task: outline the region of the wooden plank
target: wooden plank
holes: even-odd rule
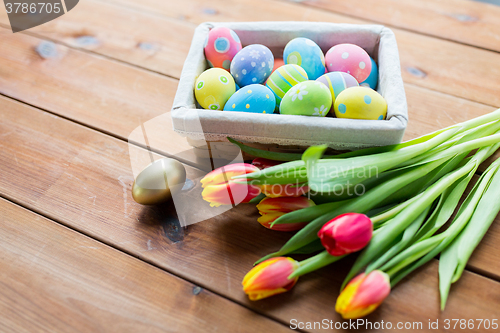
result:
[[[188,2],[178,2],[147,0],[139,2],[128,0],[111,0],[110,3],[121,4],[140,10],[135,12],[121,6],[111,6],[95,0],[91,0],[84,5],[80,15],[70,13],[52,22],[30,30],[30,33],[34,33],[66,43],[71,46],[84,48],[166,74],[178,77],[184,57],[190,44],[193,27],[188,22],[198,24],[205,21],[215,20],[222,21],[302,20],[364,24],[369,22],[305,6],[284,2],[257,0],[240,0],[228,2],[222,0],[212,1],[208,4],[200,0],[192,0]],[[394,29],[398,41],[404,81],[424,87],[490,105],[500,107],[500,96],[496,93],[500,88],[500,70],[497,65],[499,56],[497,53],[398,29]],[[127,17],[132,17],[141,28],[131,34]],[[140,50],[143,41],[151,46],[156,45],[155,52]],[[84,45],[89,39],[78,39],[82,36],[87,36],[95,39],[99,44]],[[7,24],[6,13],[0,14],[0,22]],[[175,31],[174,38],[171,31]]]
[[[188,52],[195,25],[186,21],[146,13],[142,13],[126,8],[93,0],[89,0],[78,3],[78,10],[72,11],[57,19],[28,30],[29,34],[41,35],[48,39],[55,40],[75,48],[79,48],[110,57],[174,77],[179,77],[183,64]],[[0,23],[8,27],[9,21],[5,9],[1,7],[0,12]],[[130,29],[132,23],[135,29]]]
[[[173,208],[144,207],[134,203],[129,192],[132,180],[126,143],[0,96],[1,113],[0,130],[3,136],[0,158],[0,168],[4,171],[0,178],[0,193],[8,198],[69,226],[174,273],[206,288],[286,323],[293,319],[300,321],[320,321],[326,317],[337,322],[340,318],[334,314],[334,303],[342,280],[350,263],[340,264],[302,278],[292,292],[261,302],[249,302],[241,289],[241,280],[257,258],[280,246],[288,236],[262,228],[255,220],[258,214],[253,205],[243,205],[220,215],[182,230],[171,223],[176,219],[170,215]],[[370,316],[370,320],[415,321],[430,318],[493,318],[500,303],[499,297],[489,292],[500,286],[498,282],[480,277],[468,272],[454,289],[447,310],[441,314],[438,309],[436,266],[435,262],[400,285],[376,314]],[[189,178],[195,179],[199,174],[191,168],[187,168]],[[210,215],[208,205],[193,210]],[[498,262],[489,271],[499,270]]]
[[[490,105],[500,107],[500,96],[496,93],[500,88],[500,69],[497,65],[499,57],[497,53],[398,29],[394,28],[401,59],[403,79],[407,82],[431,89]],[[196,24],[206,21],[310,21],[334,22],[365,24],[369,22],[297,4],[280,1],[250,0],[237,0],[229,2],[222,0],[212,1],[208,4],[202,0],[192,0],[188,2],[173,2],[167,1],[159,3],[154,0],[146,0],[138,2],[133,0],[107,0],[111,3],[122,4],[135,9],[148,11],[170,17],[180,17]]]
[[[47,219],[0,198],[0,268],[0,332],[112,332],[214,332],[227,331],[262,332],[268,330],[279,332],[290,331],[287,327],[179,278]]]
[[[178,81],[164,76],[103,58],[99,56],[77,51],[62,45],[52,44],[55,48],[51,57],[43,58],[35,49],[46,42],[24,34],[15,34],[5,29],[0,28],[0,34],[2,41],[0,45],[0,93],[74,120],[126,140],[133,130],[145,122],[170,111]],[[165,140],[155,144],[155,148],[165,154],[175,155],[184,160],[195,163],[197,159],[185,139],[181,139],[169,126],[160,133],[166,136],[179,137],[176,141]]]
[[[496,51],[500,51],[500,7],[490,4],[467,0],[442,0],[438,1],[428,0],[415,1],[407,0],[364,0],[353,2],[337,0],[305,0],[300,3],[310,6],[328,10],[337,13],[408,30]]]

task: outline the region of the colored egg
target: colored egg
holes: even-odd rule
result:
[[[321,77],[316,80],[326,85],[330,92],[332,96],[332,108],[335,100],[340,93],[346,89],[352,87],[358,86],[358,82],[354,77],[347,73],[341,72],[331,72],[321,76]]]
[[[285,64],[295,64],[301,66],[306,72],[309,79],[313,81],[325,73],[325,57],[320,47],[313,41],[307,38],[300,37],[291,40],[285,47],[283,57]]]
[[[265,86],[258,84],[251,84],[243,87],[230,97],[225,106],[223,111],[239,111],[257,113],[264,113],[266,114],[273,113],[275,108],[276,102],[274,95],[270,89]]]
[[[334,107],[335,115],[339,118],[363,119],[374,120],[384,120],[387,114],[387,102],[380,94],[371,88],[363,87],[352,87],[341,92],[335,100]]]
[[[292,87],[284,96],[280,105],[280,114],[296,115],[317,116],[324,117],[329,111],[332,105],[332,99],[330,91],[323,83],[316,81],[304,81]]]
[[[274,65],[274,57],[271,51],[266,46],[259,44],[253,44],[245,47],[235,55],[231,63],[230,71],[233,76],[236,83],[241,87],[251,84],[259,84],[264,83],[271,73]]]
[[[338,71],[345,72],[351,74],[358,82],[362,82],[367,79],[371,71],[371,62],[370,57],[366,51],[357,45],[351,44],[339,44],[334,46],[326,53],[325,58],[327,68],[329,72]]]
[[[278,108],[282,99],[286,93],[288,91],[294,86],[299,83],[308,80],[307,74],[303,68],[297,65],[291,64],[282,66],[275,71],[274,71],[268,79],[266,85],[273,93],[276,99],[276,104]]]
[[[226,70],[218,68],[213,68],[205,71],[197,78],[195,85],[195,95],[196,99],[202,108],[213,110],[223,110],[224,106],[227,101],[235,92],[235,83],[233,78]]]
[[[217,27],[210,30],[206,39],[204,47],[205,56],[210,67],[223,68],[229,71],[231,62],[234,56],[242,49],[242,45],[238,36],[233,30],[225,27]]]
[[[375,61],[371,57],[371,65],[372,63],[371,71],[368,77],[365,81],[361,82],[360,85],[361,86],[369,87],[373,89],[376,89],[378,82],[378,67]]]

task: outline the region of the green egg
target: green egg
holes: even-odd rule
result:
[[[280,105],[280,114],[295,115],[316,116],[323,117],[327,115],[332,105],[332,97],[328,88],[321,82],[311,80],[302,82],[292,87],[284,96]]]

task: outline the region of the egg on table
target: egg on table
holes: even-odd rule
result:
[[[275,97],[271,90],[267,87],[259,84],[253,84],[243,87],[234,94],[231,97],[227,102],[223,111],[238,111],[269,114],[274,112],[276,101]]]
[[[387,102],[380,94],[371,88],[363,87],[352,87],[341,92],[337,97],[334,104],[335,115],[339,118],[361,119],[374,120],[382,120],[386,118],[387,112]]]
[[[273,93],[276,99],[276,106],[279,108],[281,101],[284,96],[291,88],[297,84],[308,80],[307,74],[303,68],[297,65],[292,64],[288,64],[280,67],[271,74],[266,83],[266,85]]]
[[[203,72],[197,79],[195,85],[195,95],[196,99],[202,108],[213,110],[223,110],[224,106],[227,101],[236,91],[234,79],[226,70],[219,68],[212,68]]]
[[[235,55],[231,63],[230,71],[236,83],[241,87],[251,84],[259,84],[264,83],[271,73],[274,66],[274,57],[270,49],[263,45],[259,44],[253,44],[245,47]]]
[[[280,114],[295,115],[317,116],[324,117],[329,111],[332,105],[332,96],[326,85],[320,82],[311,80],[302,82],[292,87],[284,96],[280,105]]]
[[[229,71],[231,62],[233,58],[242,48],[240,40],[237,34],[231,29],[224,27],[217,27],[210,30],[206,39],[204,47],[205,56],[210,67],[224,68]]]
[[[309,80],[314,80],[316,79],[325,73],[325,57],[320,47],[315,42],[310,39],[301,37],[290,40],[285,47],[283,57],[285,64],[295,64],[301,66],[306,72]]]
[[[345,72],[351,74],[358,82],[362,82],[367,79],[371,71],[371,62],[370,57],[366,51],[357,45],[345,43],[336,45],[329,49],[325,56],[326,65],[329,72],[338,71]]]
[[[169,158],[162,158],[151,163],[139,173],[132,186],[132,198],[138,203],[145,205],[150,205],[159,204],[168,200],[176,193],[181,190],[186,180],[186,171],[184,167],[179,161]]]
[[[340,93],[346,89],[352,87],[358,86],[358,82],[354,77],[347,73],[341,72],[331,72],[326,74],[325,74],[320,77],[316,81],[323,83],[329,90],[332,96],[332,108],[335,100]]]
[[[378,67],[376,63],[373,58],[370,57],[372,66],[371,71],[367,79],[360,83],[360,86],[371,87],[369,88],[376,89],[378,82]]]

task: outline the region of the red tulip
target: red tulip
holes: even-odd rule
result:
[[[292,258],[279,257],[266,260],[256,266],[246,274],[242,282],[244,292],[248,295],[250,300],[258,300],[288,291],[294,286],[298,279],[299,278],[288,279],[288,276],[294,272],[300,265]]]
[[[367,276],[364,272],[349,282],[345,289],[342,291],[337,300],[335,310],[342,315],[343,319],[356,319],[367,315],[376,309],[390,293],[391,288],[389,275],[379,270],[370,272]]]
[[[203,189],[202,196],[204,200],[210,202],[210,206],[215,207],[222,205],[234,205],[248,202],[260,194],[260,187],[245,183],[243,183],[246,179],[239,179],[237,182],[230,180],[232,177],[259,171],[259,169],[252,165],[244,163],[235,163],[214,170],[206,175],[201,181]]]
[[[318,236],[328,253],[334,256],[339,256],[358,251],[365,247],[371,239],[373,231],[373,226],[371,221],[366,215],[355,213],[348,213],[339,216],[329,221],[322,227],[318,233]]]
[[[289,212],[313,206],[316,204],[313,201],[305,197],[301,196],[299,197],[288,197],[268,198],[264,198],[257,206],[261,215],[258,220],[260,224],[269,229],[281,231],[293,231],[298,230],[305,226],[307,221],[299,223],[277,224],[271,227],[271,223],[275,221],[279,217]]]
[[[283,162],[268,159],[262,158],[255,158],[252,162],[252,164],[262,170],[267,168],[281,164]]]

